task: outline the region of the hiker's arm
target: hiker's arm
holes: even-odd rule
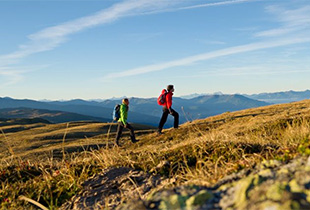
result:
[[[170,111],[172,104],[172,94],[167,94],[166,98],[167,104],[167,109],[169,109]]]

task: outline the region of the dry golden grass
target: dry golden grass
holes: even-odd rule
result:
[[[173,184],[179,185],[192,183],[201,185],[210,186],[226,175],[244,168],[250,167],[265,159],[277,159],[285,161],[303,153],[308,154],[310,150],[310,100],[300,102],[262,107],[229,113],[190,122],[181,125],[179,129],[165,129],[163,135],[159,136],[149,127],[134,125],[137,131],[138,143],[132,144],[129,139],[128,133],[124,133],[121,148],[114,147],[113,143],[115,136],[115,125],[83,122],[66,124],[49,124],[15,125],[1,127],[3,132],[0,141],[4,145],[0,150],[0,178],[2,182],[0,197],[2,208],[26,206],[30,209],[34,206],[16,198],[23,196],[40,203],[51,209],[56,209],[79,190],[83,181],[95,174],[109,167],[126,166],[158,174],[174,180]],[[170,166],[166,168],[155,167],[163,161],[169,162]],[[23,130],[19,128],[24,126]]]

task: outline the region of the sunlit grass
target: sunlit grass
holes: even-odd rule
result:
[[[164,135],[158,136],[151,130],[145,127],[137,130],[138,143],[132,145],[126,132],[121,140],[122,148],[114,147],[115,125],[95,123],[81,123],[49,125],[37,127],[23,131],[8,133],[3,132],[0,139],[3,146],[1,152],[0,173],[1,186],[0,191],[1,209],[16,208],[36,209],[35,202],[39,203],[50,209],[56,209],[80,190],[83,182],[94,175],[110,167],[128,167],[154,173],[173,180],[173,185],[194,184],[206,186],[211,186],[225,176],[245,168],[250,168],[265,159],[276,159],[285,161],[293,158],[298,155],[310,153],[309,143],[310,135],[310,100],[296,103],[264,107],[231,113],[225,113],[221,115],[186,123],[178,129],[170,129],[164,130]],[[163,168],[156,167],[165,160],[170,166]],[[34,204],[21,198],[25,197],[34,201]],[[123,197],[123,202],[131,198]],[[107,132],[111,126],[111,133]]]

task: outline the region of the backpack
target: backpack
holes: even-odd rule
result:
[[[160,95],[157,100],[157,103],[160,105],[165,105],[166,101],[166,98],[167,92],[165,89],[165,92]]]
[[[115,106],[113,110],[113,121],[118,121],[120,117],[120,104],[119,104],[115,105]]]

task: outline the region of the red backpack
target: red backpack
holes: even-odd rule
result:
[[[157,100],[157,103],[160,105],[165,105],[166,101],[166,96],[168,92],[165,90],[165,92],[160,95]]]

